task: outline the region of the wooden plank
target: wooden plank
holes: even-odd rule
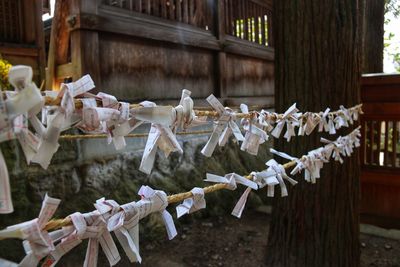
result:
[[[362,166],[365,165],[366,161],[365,157],[366,155],[366,137],[365,139],[366,133],[366,122],[365,120],[361,118],[360,124],[361,126],[361,137],[360,144],[361,142],[360,151],[360,162]]]
[[[145,0],[146,14],[150,15],[151,13],[151,0]]]
[[[389,156],[389,138],[389,121],[384,121],[385,125],[385,130],[384,152],[384,166],[388,166],[389,164],[388,156]]]
[[[180,22],[184,21],[183,20],[182,15],[182,4],[180,0],[176,0],[176,20]]]
[[[383,185],[400,187],[400,173],[396,172],[394,172],[391,170],[386,171],[382,171],[376,170],[377,171],[366,170],[362,170],[361,173],[361,182],[363,183],[367,183],[379,185]]]
[[[171,0],[167,3],[169,3],[168,9],[169,19],[171,20],[175,20],[175,8],[174,3],[175,1],[173,0]]]
[[[374,155],[373,151],[374,141],[374,121],[370,121],[369,124],[369,139],[370,143],[369,152],[369,164],[372,165],[373,165],[374,161]]]
[[[75,77],[77,76],[76,71],[74,64],[70,63],[66,63],[68,64],[65,64],[57,66],[56,71],[56,78],[58,79],[62,79],[71,77]]]
[[[379,102],[381,103],[364,103],[362,108],[365,114],[364,116],[367,117],[373,115],[376,117],[378,116],[384,118],[388,116],[397,116],[400,120],[400,105],[397,103],[385,103]]]
[[[22,56],[37,57],[39,54],[39,48],[35,47],[22,47],[19,45],[15,45],[13,46],[0,46],[0,54],[9,55]]]
[[[223,51],[234,54],[248,56],[256,58],[264,59],[269,61],[273,61],[274,59],[274,49],[269,47],[266,47],[261,45],[236,38],[230,36],[226,36],[226,40],[224,44],[223,45]]]
[[[262,45],[266,45],[267,43],[266,36],[265,32],[266,34],[266,22],[264,13],[262,11],[261,20],[261,41]]]
[[[397,145],[398,137],[397,139],[398,131],[398,123],[397,121],[393,121],[393,129],[392,146],[392,166],[394,167],[398,167],[397,162]]]
[[[274,46],[273,29],[273,13],[269,11],[267,13],[267,23],[268,45],[269,46],[273,47]]]
[[[152,7],[153,11],[152,15],[159,17],[161,17],[160,8],[160,0],[152,0]]]
[[[258,11],[256,5],[254,5],[254,26],[255,36],[255,40],[254,40],[258,45],[260,42],[260,38],[259,34],[260,30],[259,25],[260,19],[258,13]]]
[[[194,8],[194,5],[195,1],[193,0],[189,0],[189,24],[194,25],[195,25],[195,24],[194,15],[195,17],[194,10],[195,12]]]
[[[374,87],[379,87],[382,85],[396,85],[400,84],[400,74],[364,74],[363,76],[362,74],[361,85],[363,86],[370,85]]]
[[[167,18],[167,8],[166,1],[160,0],[161,6],[161,14],[162,18]]]
[[[379,166],[381,165],[380,162],[381,143],[381,137],[382,121],[377,121],[376,124],[377,130],[377,134],[373,137],[375,138],[376,146],[377,147],[375,151],[374,159],[375,159],[374,163]]]
[[[188,1],[190,0],[183,0],[183,22],[189,24],[189,6]]]
[[[100,10],[101,16],[86,14],[82,14],[79,19],[73,30],[84,29],[94,31],[115,33],[161,41],[166,41],[179,44],[212,49],[213,50],[220,50],[220,45],[215,37],[208,31],[190,26],[191,25],[181,24],[177,25],[176,22],[159,19],[145,15],[141,16],[131,16],[128,14],[123,17],[121,10],[116,11],[111,7],[105,7]],[[180,37],[184,35],[184,40]]]

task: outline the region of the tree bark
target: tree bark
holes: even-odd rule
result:
[[[361,46],[363,0],[280,0],[274,2],[275,38],[275,98],[277,112],[283,112],[292,104],[296,102],[301,110],[314,111],[324,111],[327,106],[336,111],[340,105],[350,107],[360,102]],[[318,184],[309,184],[304,181],[303,174],[293,177],[300,182],[289,191],[289,197],[275,196],[267,252],[267,265],[276,267],[285,266],[319,267],[326,266],[354,267],[359,266],[359,164],[358,153],[354,153],[351,158],[346,158],[344,164],[332,161],[324,165]],[[322,136],[314,131],[310,136],[296,137],[289,143],[280,139],[276,143],[278,150],[286,152],[291,155],[298,157],[322,145],[318,139]],[[346,128],[334,136],[324,136],[331,140],[351,132],[352,128]]]
[[[379,73],[383,72],[383,60],[384,38],[384,7],[385,1],[381,0],[367,0],[365,6],[364,28],[363,39],[363,73]]]

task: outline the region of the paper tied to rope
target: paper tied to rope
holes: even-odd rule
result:
[[[226,189],[232,190],[236,190],[237,184],[241,184],[247,186],[245,191],[240,198],[236,204],[231,214],[236,217],[240,218],[246,204],[248,196],[252,189],[254,190],[258,190],[258,184],[246,178],[235,173],[226,174],[225,176],[221,176],[208,173],[207,172],[205,181],[208,182],[221,183],[226,184]]]
[[[349,121],[351,125],[352,123],[353,125],[353,120],[348,110],[341,105],[340,108],[340,109],[334,120],[336,130],[337,129],[339,129],[343,127],[349,127]]]
[[[328,159],[332,156],[335,160],[335,161],[339,161],[340,163],[344,162],[342,158],[342,156],[350,156],[353,152],[353,148],[355,147],[359,147],[360,145],[360,139],[359,139],[361,135],[360,130],[359,131],[360,127],[359,125],[353,132],[346,136],[342,137],[342,136],[338,137],[335,141],[331,141],[324,138],[321,138],[321,142],[326,143],[324,147],[324,151],[323,152],[326,159]]]
[[[57,109],[53,118],[48,124],[44,134],[41,138],[38,150],[32,161],[41,165],[46,170],[54,154],[58,149],[59,146],[58,141],[60,133],[71,125],[67,125],[67,123],[72,121],[70,119],[75,109],[74,98],[75,97],[84,93],[94,88],[94,83],[89,74],[82,77],[82,78],[75,82],[61,85],[61,89],[57,97],[61,99],[60,107]]]
[[[330,111],[330,108],[325,108],[327,109],[323,112],[320,112],[319,114],[318,131],[319,132],[324,132],[322,131],[329,132],[330,132],[330,129],[328,121],[328,115]]]
[[[139,220],[139,215],[137,207],[135,206],[135,202],[128,203],[120,206],[118,203],[113,200],[106,200],[103,198],[96,201],[95,207],[102,215],[107,225],[107,229],[110,233],[112,230],[115,234],[118,240],[131,262],[141,262],[141,258],[139,252],[139,230],[138,226]],[[118,257],[119,260],[119,254]]]
[[[22,148],[28,163],[36,152],[39,140],[28,128],[27,120],[29,115],[34,116],[39,112],[44,103],[40,91],[32,81],[32,68],[27,66],[12,66],[8,75],[8,79],[11,85],[15,88],[15,92],[6,92],[7,98],[5,101],[2,93],[0,97],[0,142],[17,138]],[[9,213],[13,212],[8,170],[3,156],[0,149],[0,214]]]
[[[8,227],[4,230],[0,231],[0,239],[9,238],[16,238],[23,239],[23,245],[27,255],[24,258],[18,265],[24,267],[37,266],[40,260],[54,250],[54,244],[48,232],[44,228],[46,224],[55,212],[60,202],[59,199],[48,197],[46,193],[38,218],[33,220]]]
[[[206,202],[204,198],[204,190],[201,188],[194,187],[191,191],[193,195],[193,197],[184,200],[182,204],[178,205],[176,208],[177,214],[177,218],[179,218],[184,215],[192,213],[201,209],[204,209],[206,206]]]
[[[306,121],[305,122],[303,125],[302,122],[300,122],[299,131],[298,135],[300,136],[304,135],[304,132],[306,135],[310,135],[314,130],[319,123],[321,119],[321,118],[318,114],[310,112],[307,112],[301,116],[304,118],[302,119]]]
[[[171,152],[178,152],[182,154],[183,152],[182,148],[177,140],[175,135],[171,129],[170,126],[156,123],[152,123],[142,158],[139,170],[145,173],[150,174],[154,164],[157,148],[160,148],[164,153],[167,158]],[[148,101],[140,103],[146,107],[155,107],[154,103]],[[135,112],[135,118],[137,115]],[[157,111],[156,109],[153,111]]]
[[[242,119],[241,124],[242,124],[245,131],[246,131],[244,139],[241,146],[241,150],[253,155],[257,155],[258,153],[259,146],[263,143],[268,140],[268,134],[262,129],[262,125],[258,123],[256,118],[254,119]],[[249,114],[248,108],[246,104],[241,104],[240,106],[242,113],[247,114]]]
[[[320,178],[320,171],[325,163],[329,162],[325,158],[323,154],[324,148],[319,148],[308,152],[307,155],[299,159],[282,152],[279,152],[273,149],[269,150],[274,154],[289,160],[291,161],[295,161],[296,165],[290,173],[292,175],[299,173],[304,169],[304,177],[307,182],[316,183],[316,179]]]
[[[219,114],[219,118],[214,123],[214,127],[213,132],[208,141],[201,151],[201,153],[207,157],[211,157],[212,154],[216,147],[217,143],[221,146],[224,146],[227,142],[232,134],[234,135],[237,141],[244,141],[245,138],[243,136],[238,125],[236,124],[235,119],[236,119],[235,112],[229,108],[225,108],[218,100],[214,95],[210,95],[206,100],[214,109]]]
[[[295,134],[294,128],[298,123],[298,116],[297,112],[300,111],[296,108],[296,104],[295,102],[282,116],[282,117],[277,119],[275,128],[272,130],[271,135],[275,137],[275,138],[279,138],[283,129],[285,124],[286,124],[287,128],[287,130],[284,137],[289,141],[290,141],[291,137],[296,135]]]
[[[179,105],[174,108],[173,111],[174,116],[172,124],[173,130],[175,133],[179,129],[185,131],[189,128],[198,126],[203,125],[208,122],[205,119],[197,117],[193,109],[194,103],[190,96],[192,92],[186,89],[183,89]]]
[[[170,213],[165,209],[168,205],[168,200],[165,191],[155,190],[148,186],[142,186],[138,193],[142,198],[137,204],[139,211],[139,218],[141,219],[147,216],[148,214],[158,212],[160,213],[167,231],[168,236],[169,240],[173,239],[177,234],[173,219]]]
[[[104,222],[101,225],[95,226],[93,222],[100,219],[101,220],[100,214],[97,211],[89,213],[83,214],[77,212],[68,216],[72,222],[72,226],[63,227],[62,229],[51,232],[50,235],[54,243],[58,243],[53,251],[52,250],[42,262],[41,267],[50,267],[55,266],[62,257],[76,246],[82,243],[82,240],[89,239],[89,247],[91,242],[90,239],[98,239],[106,228]],[[97,252],[94,260],[94,255],[90,254],[94,252],[88,249],[85,260],[85,266],[97,266]],[[104,251],[108,259],[107,251]],[[107,245],[106,249],[110,248]]]
[[[281,196],[284,197],[288,195],[287,187],[284,181],[285,179],[291,184],[295,186],[298,182],[287,175],[284,167],[273,159],[272,159],[265,163],[268,167],[267,170],[261,172],[255,173],[254,178],[258,185],[262,187],[268,186],[268,193],[267,193],[269,197],[273,197],[275,190],[275,186],[279,184],[281,191]],[[271,149],[271,153],[282,153]]]

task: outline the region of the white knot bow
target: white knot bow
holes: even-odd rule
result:
[[[60,202],[59,199],[48,197],[46,193],[45,199],[43,201],[41,210],[37,218],[33,220],[8,227],[4,230],[0,231],[0,238],[19,238],[24,240],[23,243],[26,254],[27,254],[19,264],[19,266],[26,267],[33,266],[37,266],[40,260],[54,250],[54,245],[48,232],[44,228],[46,224],[55,212]]]
[[[209,103],[217,112],[220,116],[214,125],[214,129],[212,134],[208,141],[202,150],[201,153],[207,157],[211,157],[212,154],[216,147],[217,143],[221,146],[224,146],[227,142],[232,133],[238,141],[244,141],[244,138],[241,132],[239,127],[235,121],[235,113],[229,108],[225,108],[218,100],[214,95],[210,95],[207,99]]]
[[[253,155],[257,155],[258,153],[259,146],[268,140],[268,134],[263,130],[262,129],[262,125],[258,124],[256,118],[254,121],[250,119],[242,119],[242,123],[243,127],[246,131],[244,139],[241,146],[241,150]],[[241,104],[240,108],[241,108],[242,113],[249,114],[248,108],[246,104]]]
[[[270,134],[276,138],[279,138],[286,122],[287,125],[287,130],[286,139],[290,140],[290,137],[294,135],[294,127],[293,123],[298,123],[298,114],[295,114],[299,111],[296,107],[296,103],[295,103],[283,114],[282,118],[279,118],[276,120],[277,124],[274,129]]]
[[[184,200],[184,202],[176,207],[177,214],[177,218],[179,218],[183,215],[192,213],[201,209],[204,209],[206,206],[206,202],[204,198],[204,190],[201,188],[194,187],[191,191],[193,195],[193,197]]]
[[[251,189],[256,190],[258,189],[258,184],[246,178],[235,173],[226,174],[225,177],[217,175],[207,173],[204,181],[208,182],[221,183],[228,185],[225,187],[230,190],[234,190],[238,187],[237,186],[238,183],[244,185],[248,187],[242,195],[241,197],[235,206],[231,214],[236,217],[240,218],[246,204],[248,196],[251,191]]]
[[[164,153],[167,158],[171,152],[178,152],[182,154],[183,151],[173,132],[170,127],[171,123],[163,124],[158,123],[153,123],[156,121],[163,116],[167,114],[172,114],[170,109],[165,110],[164,111],[165,107],[159,107],[162,109],[153,109],[153,111],[149,109],[142,109],[143,112],[139,113],[134,113],[135,118],[139,119],[150,118],[155,121],[152,123],[146,144],[139,170],[145,173],[150,174],[154,164],[157,148],[160,148]],[[141,103],[146,108],[155,108],[156,106],[154,103],[146,101]],[[161,117],[149,115],[151,112],[161,112]]]
[[[256,175],[256,180],[260,182],[261,185],[268,185],[268,196],[272,197],[274,194],[275,189],[275,185],[279,184],[281,189],[281,196],[284,197],[288,195],[287,187],[286,186],[284,182],[284,178],[286,180],[293,185],[297,185],[297,181],[291,178],[286,174],[285,169],[282,165],[278,163],[273,159],[271,159],[265,164],[269,167],[268,168],[267,170],[260,173],[259,172],[257,177]]]
[[[41,137],[41,141],[37,152],[31,161],[38,163],[46,170],[52,158],[59,146],[58,139],[61,132],[71,125],[66,125],[75,110],[74,97],[82,94],[94,88],[94,83],[89,75],[82,76],[82,78],[75,82],[61,85],[61,89],[57,97],[61,99],[61,104],[58,108],[54,117],[49,124]]]

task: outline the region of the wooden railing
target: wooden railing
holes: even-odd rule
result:
[[[183,23],[192,25],[196,27],[202,28],[207,30],[211,30],[213,25],[212,14],[213,4],[210,5],[210,1],[200,0],[104,0],[103,5],[112,6],[127,10],[141,13]]]
[[[23,41],[23,23],[21,11],[21,0],[0,0],[0,42],[14,43],[18,43]]]
[[[360,153],[362,194],[361,217],[364,222],[372,223],[383,226],[400,228],[400,75],[370,75],[362,77],[362,86],[361,95],[364,113],[361,120],[362,130],[362,139]]]
[[[245,40],[263,45],[268,45],[272,46],[273,41],[272,34],[272,5],[269,3],[264,1],[244,0],[224,0],[225,4],[225,33]]]

